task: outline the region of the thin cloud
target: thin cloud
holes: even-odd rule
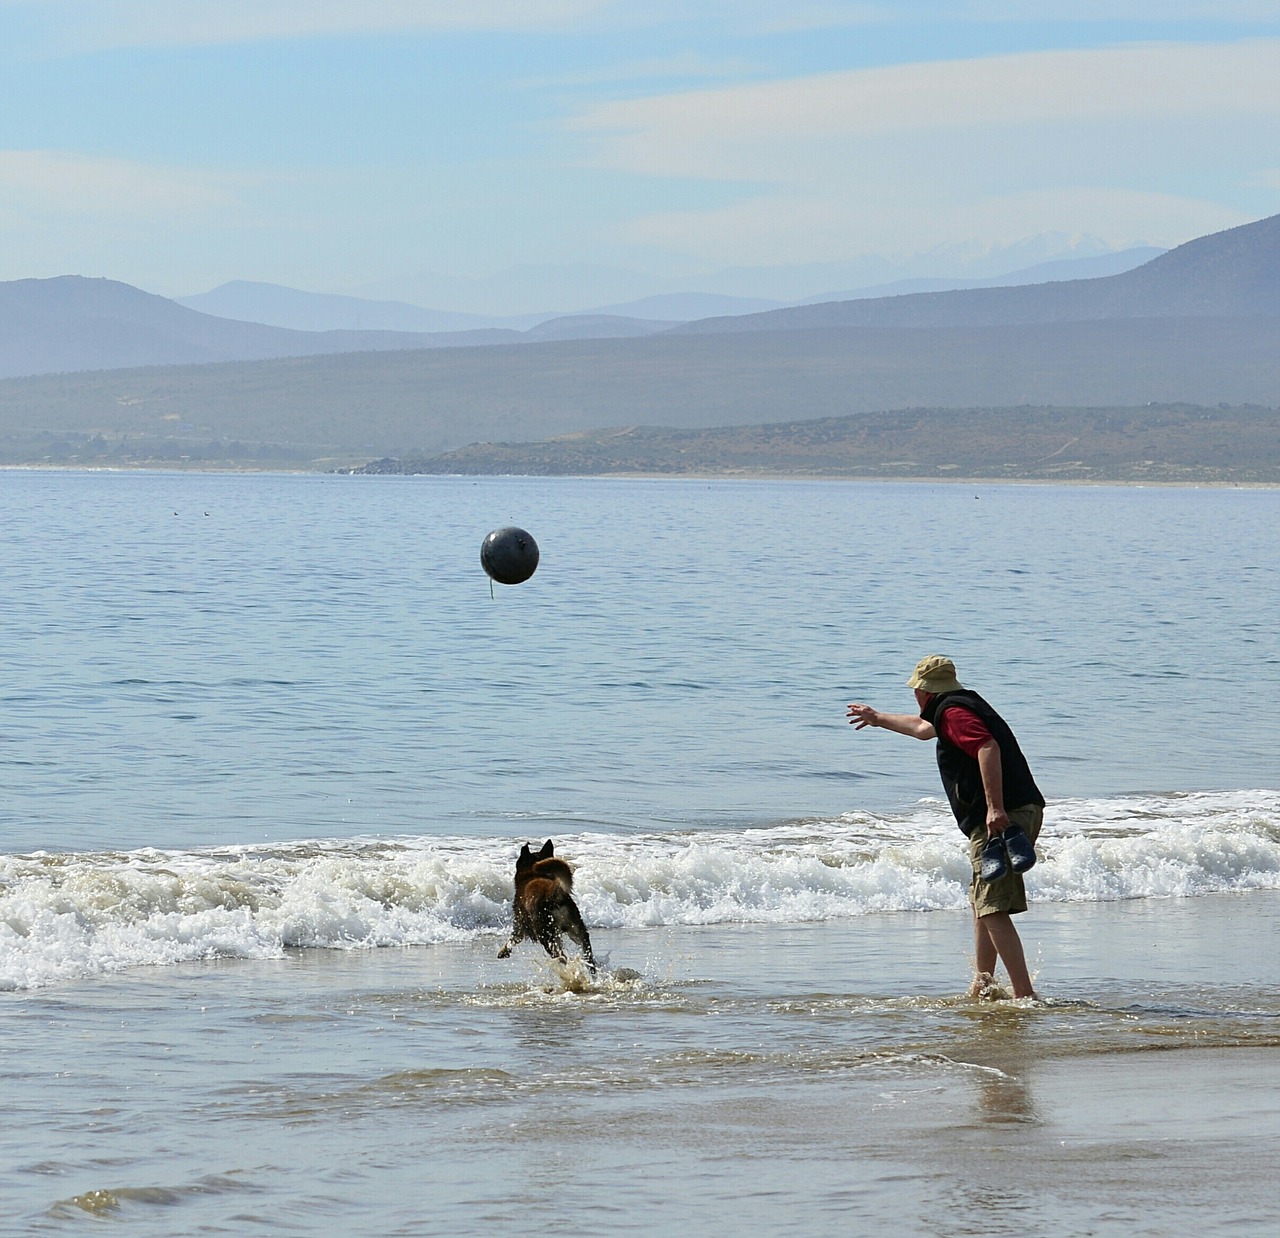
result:
[[[1023,54],[819,75],[806,78],[666,94],[600,104],[571,122],[588,143],[592,165],[653,181],[653,209],[639,210],[619,230],[624,243],[736,265],[766,251],[775,262],[802,262],[872,253],[915,253],[973,236],[1008,245],[1044,232],[1094,233],[1116,248],[1141,242],[1168,245],[1256,218],[1256,213],[1187,189],[1187,168],[1206,168],[1205,185],[1264,186],[1280,142],[1280,40],[1258,40],[1207,46],[1171,44]]]
[[[1122,23],[1131,30],[1138,23],[1210,22],[1216,25],[1273,24],[1278,20],[1274,0],[1130,0],[1120,9],[1113,0],[786,0],[785,4],[774,0],[615,0],[606,7],[604,17],[613,27],[717,23],[727,30],[759,34],[799,32],[871,26],[919,26],[923,24],[1024,26]]]
[[[1093,50],[1044,52],[823,74],[804,78],[684,92],[599,104],[569,121],[570,128],[596,137],[596,165],[656,176],[768,180],[770,166],[761,149],[797,141],[811,145],[822,140],[891,138],[916,133],[1105,121],[1175,122],[1180,118],[1280,117],[1280,39],[1216,45],[1165,44]]]

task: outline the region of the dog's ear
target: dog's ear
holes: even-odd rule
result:
[[[517,868],[523,868],[531,865],[534,861],[529,845],[526,842],[522,847],[517,860]]]
[[[554,855],[553,843],[551,839],[547,839],[537,857],[538,860],[548,858]]]

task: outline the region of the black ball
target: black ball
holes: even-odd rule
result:
[[[498,583],[512,585],[521,583],[529,579],[537,568],[539,560],[539,550],[534,538],[525,530],[515,527],[503,527],[489,533],[483,541],[480,554],[481,564],[487,574]]]

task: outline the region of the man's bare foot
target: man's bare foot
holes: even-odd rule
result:
[[[995,985],[993,975],[983,972],[975,976],[967,993],[968,998],[980,1000],[994,997]]]
[[[979,973],[974,979],[966,995],[970,1000],[989,1001],[1008,1001],[1026,998],[1038,1001],[1038,995],[1033,991],[1019,995],[999,982],[989,973]]]

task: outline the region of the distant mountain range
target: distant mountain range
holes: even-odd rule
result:
[[[1006,243],[957,242],[891,256],[868,254],[798,263],[774,262],[767,266],[708,267],[681,275],[654,273],[584,261],[548,263],[516,263],[483,275],[458,276],[445,271],[404,268],[375,282],[334,289],[358,298],[389,299],[483,315],[538,315],[544,318],[636,305],[655,296],[694,294],[769,302],[756,309],[801,303],[836,290],[865,290],[920,278],[945,277],[959,285],[996,278],[1007,280],[1011,274],[1051,262],[1113,257],[1114,247],[1097,237],[1077,232],[1045,232]],[[1078,277],[1118,273],[1119,267],[1091,270],[1085,264]],[[730,310],[711,309],[677,317],[704,317]],[[621,309],[626,317],[640,312]],[[519,325],[495,321],[488,325]]]
[[[538,317],[501,319],[468,313],[426,309],[403,301],[372,300],[348,296],[309,292],[264,282],[235,280],[198,295],[173,298],[177,304],[206,315],[303,331],[388,331],[418,333],[456,332],[497,327],[521,331],[542,320]]]
[[[387,351],[442,346],[439,336],[391,332],[303,332],[209,316],[113,280],[68,277],[0,283],[0,377],[146,366],[234,361],[366,351]],[[488,330],[448,334],[447,343],[452,346],[506,342],[518,333]]]
[[[113,280],[66,276],[0,283],[0,378],[55,373],[354,353],[541,343],[556,340],[630,338],[657,333],[694,320],[691,329],[719,331],[739,316],[754,329],[771,329],[791,322],[769,318],[774,302],[709,294],[671,294],[554,317],[528,316],[499,325],[476,316],[425,310],[408,304],[312,294],[271,285],[239,282],[176,302]],[[1138,261],[1150,251],[1046,264],[1004,277],[1014,283]],[[827,325],[831,314],[825,303],[806,309],[812,320],[799,325]],[[880,298],[859,303],[876,307]]]
[[[1262,221],[1193,240],[1128,271],[1110,276],[1019,286],[922,293],[866,300],[849,300],[778,309],[757,314],[703,320],[672,328],[679,333],[713,333],[845,327],[903,328],[984,327],[1126,319],[1280,317],[1280,215]]]
[[[263,282],[233,281],[201,294],[175,298],[178,304],[213,316],[305,331],[388,331],[432,334],[495,328],[525,332],[551,319],[618,318],[672,324],[707,318],[756,313],[795,305],[972,288],[1019,285],[1105,276],[1129,270],[1166,252],[1155,247],[1136,247],[1112,253],[1040,263],[992,277],[977,279],[908,279],[845,291],[814,294],[795,300],[739,296],[707,292],[671,292],[580,309],[570,314],[561,311],[505,316],[493,316],[428,309],[401,301],[380,301],[348,296],[313,293]]]
[[[348,296],[311,293],[267,283],[233,281],[199,295],[175,298],[178,304],[219,317],[309,331],[354,330],[383,330],[436,333],[498,328],[522,333],[553,319],[610,318],[653,320],[659,326],[703,317],[735,315],[782,307],[791,302],[705,293],[662,294],[622,303],[587,307],[572,313],[551,312],[506,316],[492,316],[427,309],[400,301],[377,301]],[[1127,251],[1152,256],[1161,251]]]
[[[318,467],[401,454],[440,455],[474,443],[527,443],[568,434],[642,425],[682,430],[779,424],[903,409],[1135,408],[1151,405],[1280,405],[1280,220],[1279,216],[1192,241],[1127,272],[1079,280],[837,301],[673,324],[618,315],[569,315],[521,332],[490,327],[458,333],[305,332],[214,317],[111,281],[74,278],[0,284],[0,370],[28,375],[0,380],[0,462],[216,461]],[[1205,422],[1205,434],[1231,432]]]
[[[1089,279],[1123,273],[1148,262],[1168,251],[1154,247],[1134,247],[1125,250],[1093,256],[1046,261],[998,276],[967,279],[910,278],[860,288],[850,291],[810,296],[794,303],[798,305],[847,300],[863,300],[930,292],[941,292],[994,287],[1008,287],[1071,280]],[[784,306],[760,306],[757,312]],[[713,316],[709,313],[695,316],[700,318]],[[753,312],[743,309],[740,313]]]

